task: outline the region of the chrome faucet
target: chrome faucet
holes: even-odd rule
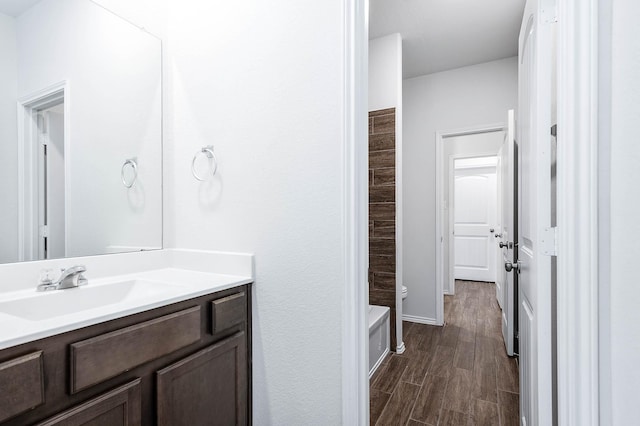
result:
[[[78,287],[87,284],[88,280],[82,275],[86,271],[86,267],[82,265],[78,265],[65,269],[61,269],[61,274],[57,280],[53,281],[47,278],[42,278],[37,288],[37,291],[59,290]]]

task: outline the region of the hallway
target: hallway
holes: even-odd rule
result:
[[[518,378],[518,368],[515,359],[506,355],[501,332],[500,310],[495,297],[495,285],[491,283],[456,281],[456,296],[445,296],[445,327],[440,327],[404,322],[404,340],[407,350],[402,354],[388,356],[370,381],[370,398],[371,424],[419,426],[424,425],[486,425],[515,426],[519,425]]]

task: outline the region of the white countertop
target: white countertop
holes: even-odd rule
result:
[[[235,260],[233,254],[225,253],[218,257],[212,252],[182,250],[177,255],[175,250],[162,259],[167,266],[138,272],[92,278],[90,266],[85,274],[90,282],[85,286],[70,289],[36,292],[35,285],[17,290],[0,292],[0,349],[6,348],[107,321],[253,282],[253,258],[250,254]],[[238,268],[222,268],[225,273],[212,272],[217,260],[223,259],[226,266],[237,262]],[[237,276],[226,272],[238,272]]]

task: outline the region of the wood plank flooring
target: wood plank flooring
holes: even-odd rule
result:
[[[519,425],[518,367],[515,359],[507,357],[502,337],[500,310],[495,297],[495,284],[456,280],[456,296],[445,296],[445,327],[439,327],[407,322],[403,323],[406,351],[401,355],[393,354],[387,357],[370,381],[370,411],[371,425],[415,426],[470,425],[504,426]]]

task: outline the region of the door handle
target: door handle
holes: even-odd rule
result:
[[[499,242],[499,247],[502,248],[506,248],[510,249],[513,248],[513,243],[511,242]]]
[[[512,262],[505,262],[505,268],[506,272],[510,272],[515,271],[516,273],[520,273],[520,262],[516,262],[514,265]]]

